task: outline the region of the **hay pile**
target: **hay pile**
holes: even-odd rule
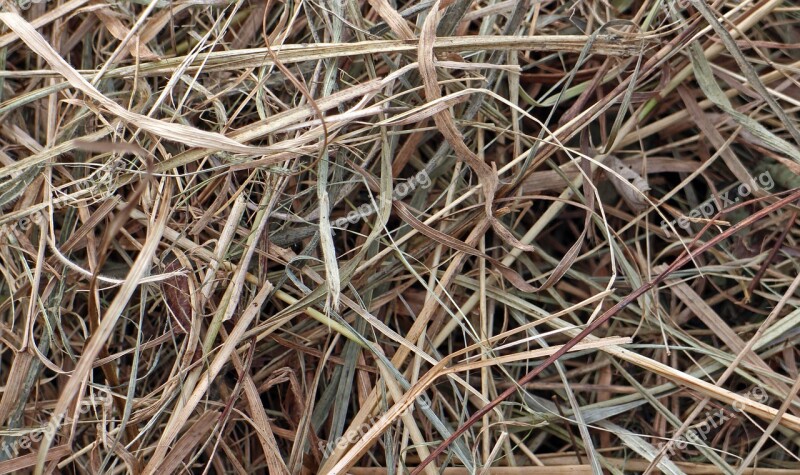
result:
[[[599,1],[167,0],[1,0],[0,47],[0,473],[409,473],[618,473],[798,473],[800,467],[798,238],[800,62],[797,5],[782,1],[626,0]]]

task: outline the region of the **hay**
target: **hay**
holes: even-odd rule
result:
[[[798,473],[800,442],[798,207],[800,184],[797,6],[776,0],[710,3],[703,0],[524,1],[154,1],[114,2],[3,0],[0,30],[0,473],[440,473]]]

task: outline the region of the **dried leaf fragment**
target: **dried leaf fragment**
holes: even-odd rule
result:
[[[605,163],[611,171],[605,170],[606,175],[615,188],[632,210],[640,212],[648,208],[649,203],[645,195],[650,189],[647,180],[615,156],[610,155],[605,159]]]

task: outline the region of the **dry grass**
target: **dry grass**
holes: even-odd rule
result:
[[[797,4],[775,0],[391,1],[62,1],[1,0],[0,44],[0,473],[327,473],[526,474],[545,473],[800,474],[800,331],[800,229],[797,225],[800,182],[800,59]]]

